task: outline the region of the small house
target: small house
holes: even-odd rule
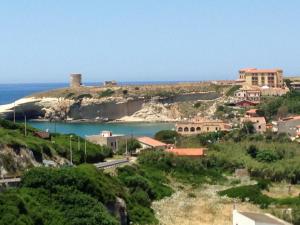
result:
[[[140,144],[142,147],[142,149],[162,149],[162,150],[166,148],[167,146],[167,144],[152,138],[148,137],[144,136],[146,137],[141,137],[137,138],[137,140]]]
[[[266,132],[266,121],[264,117],[244,117],[242,118],[241,119],[241,123],[244,124],[246,122],[251,122],[253,124],[254,128],[257,133],[262,133]]]

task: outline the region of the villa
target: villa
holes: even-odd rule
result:
[[[188,135],[206,133],[210,132],[223,131],[227,131],[231,129],[231,126],[221,120],[214,120],[202,118],[195,118],[191,120],[186,122],[180,122],[175,125],[176,129],[177,132],[183,135]]]
[[[103,132],[98,135],[95,135],[87,136],[87,140],[91,142],[96,144],[110,147],[114,152],[118,150],[118,145],[119,141],[126,139],[126,136],[124,135],[116,135],[111,133],[113,132],[109,131],[101,131]]]

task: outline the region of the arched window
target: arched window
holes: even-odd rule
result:
[[[195,128],[193,127],[191,127],[190,130],[191,132],[195,132]]]
[[[201,131],[201,129],[202,128],[198,127],[197,126],[196,131]]]
[[[189,130],[188,126],[187,128],[186,126],[184,129],[185,132],[188,132]]]
[[[182,132],[183,130],[182,126],[181,128],[180,126],[178,129],[178,132]]]

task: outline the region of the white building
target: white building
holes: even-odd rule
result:
[[[280,219],[276,217],[269,214],[258,213],[246,212],[240,212],[236,210],[233,210],[233,225],[293,225]]]

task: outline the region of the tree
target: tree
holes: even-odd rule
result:
[[[247,148],[247,152],[252,158],[256,158],[258,150],[258,148],[254,145],[250,145],[248,149]]]
[[[251,134],[255,133],[255,129],[253,123],[250,121],[245,121],[243,124],[243,129],[242,127],[241,131],[246,134]]]
[[[135,153],[136,151],[136,149],[141,148],[141,144],[135,139],[133,138],[129,138],[131,139],[127,139],[127,143],[126,144],[126,140],[124,140],[121,142],[117,153],[120,154],[124,154],[126,151],[126,145],[127,145],[127,149],[128,153]]]
[[[176,140],[177,139],[178,139],[180,135],[175,131],[171,130],[162,130],[158,132],[157,132],[154,137],[156,139],[160,141],[164,142],[168,144],[174,144]]]

